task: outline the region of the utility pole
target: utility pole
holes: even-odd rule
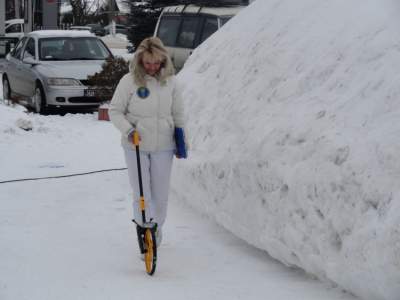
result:
[[[33,25],[33,13],[32,0],[25,0],[25,6],[24,4],[25,9],[24,24],[25,22],[24,30],[25,34],[26,34],[32,31]]]
[[[15,18],[18,19],[21,17],[20,14],[20,0],[14,0],[15,14]]]
[[[6,8],[5,4],[5,0],[0,0],[0,36],[4,36],[5,34],[5,12]]]
[[[108,0],[109,11],[108,16],[108,22],[111,27],[110,28],[110,34],[113,36],[115,36],[115,22],[114,18],[115,14],[115,4],[114,0]]]
[[[109,20],[109,24],[111,24],[113,20],[114,12],[115,8],[114,4],[114,0],[110,0],[108,1],[109,5],[109,14],[108,18]]]
[[[57,29],[58,27],[58,1],[54,0],[40,0],[38,1],[42,1],[42,11],[43,15],[42,22],[43,29]]]

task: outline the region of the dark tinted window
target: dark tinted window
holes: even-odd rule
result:
[[[169,46],[172,47],[176,46],[176,43],[179,27],[181,20],[179,17],[175,17],[165,16],[163,18],[162,16],[159,26],[157,36],[162,40],[165,45],[165,46]]]
[[[32,57],[35,58],[35,43],[33,38],[30,38],[28,41],[24,51],[24,58],[28,57]]]
[[[15,47],[19,40],[18,38],[10,37],[0,37],[0,58],[4,58],[10,51],[12,49]]]
[[[201,37],[200,43],[201,43],[205,40],[216,31],[217,31],[218,27],[218,21],[216,17],[207,17],[204,22],[203,31]]]
[[[22,32],[21,25],[22,24],[13,24],[6,28],[6,33],[20,33]]]
[[[223,16],[225,17],[220,17],[221,25],[222,26],[232,18],[232,16]]]
[[[185,48],[194,48],[194,44],[196,36],[196,33],[198,29],[199,19],[199,17],[184,17],[182,23],[181,28],[179,33],[177,42],[177,46]]]

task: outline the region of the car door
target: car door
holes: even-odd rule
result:
[[[22,51],[25,46],[27,39],[26,37],[23,37],[16,46],[10,53],[8,57],[8,66],[6,70],[10,85],[11,90],[15,93],[22,94],[23,88],[24,83],[21,75],[22,61],[21,59],[22,55]]]
[[[35,66],[27,63],[24,63],[24,59],[29,57],[37,61],[35,42],[34,38],[31,37],[27,40],[26,45],[23,49],[22,57],[21,58],[22,62],[20,70],[20,77],[24,84],[21,88],[21,94],[25,96],[32,97],[34,93],[35,87],[36,78],[36,74],[34,70]]]

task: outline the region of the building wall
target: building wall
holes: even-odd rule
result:
[[[58,14],[59,8],[58,1],[56,0],[42,0],[42,29],[57,29],[58,27]]]

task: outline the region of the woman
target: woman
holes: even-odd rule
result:
[[[161,40],[155,37],[144,39],[137,49],[135,55],[130,64],[130,72],[121,79],[117,87],[111,102],[109,113],[111,121],[120,131],[122,135],[122,145],[124,150],[130,183],[134,193],[134,200],[133,204],[135,221],[140,224],[142,220],[139,208],[139,189],[137,165],[135,148],[132,142],[133,132],[138,132],[140,139],[140,155],[142,174],[144,195],[146,202],[146,211],[147,219],[151,219],[158,224],[156,233],[157,245],[161,244],[162,230],[166,217],[170,177],[173,157],[175,152],[174,127],[184,128],[184,114],[183,101],[174,74],[175,72],[170,58]]]

